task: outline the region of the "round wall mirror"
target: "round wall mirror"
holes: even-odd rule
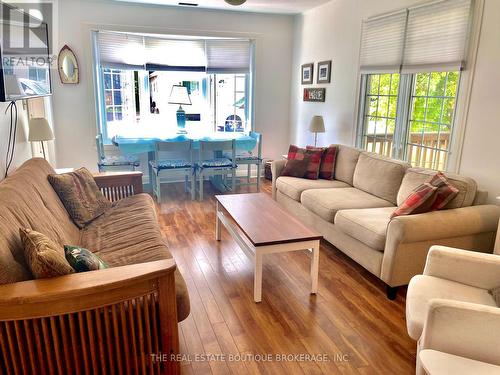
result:
[[[66,84],[79,84],[79,72],[78,63],[75,55],[71,49],[66,45],[61,49],[58,58],[58,69],[61,83]]]

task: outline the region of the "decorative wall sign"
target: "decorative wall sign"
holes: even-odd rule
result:
[[[302,72],[301,78],[302,76],[301,81],[303,85],[308,84],[313,84],[314,66],[313,62],[308,64],[306,64],[302,65],[301,74]]]
[[[304,88],[304,90],[303,101],[312,102],[325,102],[326,90],[326,88]]]
[[[319,62],[318,64],[317,83],[319,84],[326,83],[330,83],[331,79],[331,71],[332,61],[331,60],[327,61]]]

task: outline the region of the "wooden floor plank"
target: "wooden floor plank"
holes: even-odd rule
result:
[[[405,289],[394,302],[386,299],[383,283],[327,242],[321,242],[319,289],[317,296],[310,296],[310,255],[306,252],[274,254],[265,257],[263,271],[263,300],[257,305],[253,300],[253,263],[223,229],[221,242],[215,241],[215,191],[206,183],[204,202],[193,201],[184,193],[182,184],[163,184],[162,189],[164,200],[158,209],[163,234],[186,281],[191,297],[192,313],[180,326],[181,354],[192,359],[201,354],[219,355],[220,361],[188,361],[181,363],[182,374],[341,374],[413,374],[415,370],[416,343],[407,337],[405,322]],[[277,355],[327,355],[328,361],[304,361],[297,357],[291,361],[276,361]],[[272,362],[254,361],[255,355],[274,354]],[[263,191],[270,194],[270,181],[263,182]],[[244,361],[232,361],[238,354]],[[237,191],[248,192],[248,187]]]

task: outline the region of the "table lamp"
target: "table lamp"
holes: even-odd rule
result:
[[[185,111],[183,110],[182,105],[192,105],[187,87],[179,85],[173,85],[170,96],[169,100],[169,104],[179,104],[179,108],[176,113],[177,117],[178,133],[186,133],[185,127],[186,119]]]
[[[316,148],[317,144],[317,137],[318,133],[325,133],[325,128],[324,121],[322,116],[313,116],[312,120],[311,121],[309,131],[315,134],[315,141],[314,145]]]
[[[41,142],[42,149],[44,160],[46,156],[44,145],[44,141],[54,140],[55,138],[52,130],[48,122],[45,118],[33,118],[29,120],[29,136],[28,140],[31,142]]]

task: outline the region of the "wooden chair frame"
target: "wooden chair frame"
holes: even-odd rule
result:
[[[179,353],[179,342],[174,272],[176,267],[174,259],[169,259],[90,272],[73,274],[50,279],[31,280],[0,286],[0,373],[15,374],[161,374],[180,374],[180,365],[171,356]],[[102,191],[114,201],[142,192],[142,172],[98,174],[95,179]],[[165,362],[158,361],[160,355],[164,356]]]

